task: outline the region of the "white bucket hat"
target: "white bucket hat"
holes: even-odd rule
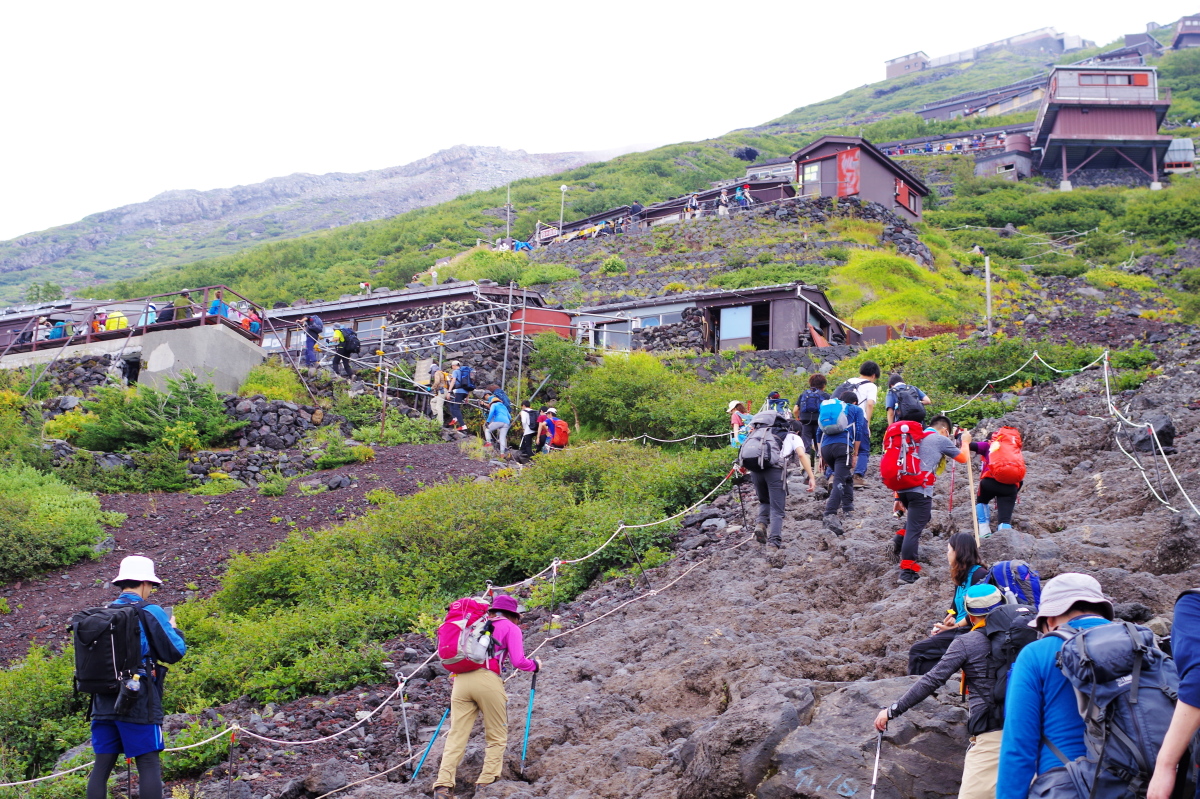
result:
[[[1100,606],[1103,615],[1112,621],[1114,613],[1112,601],[1104,595],[1100,584],[1093,576],[1076,573],[1063,573],[1048,581],[1043,588],[1037,620],[1063,615],[1077,602],[1083,601]]]
[[[128,556],[121,561],[119,572],[113,583],[127,580],[141,582],[150,582],[158,585],[162,585],[162,580],[158,578],[155,572],[154,562],[149,558],[142,556]]]

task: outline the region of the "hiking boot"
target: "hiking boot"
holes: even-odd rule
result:
[[[992,538],[992,532],[988,523],[984,522],[979,522],[979,534],[981,540]]]
[[[779,540],[771,540],[770,540],[767,545],[775,549],[779,550],[783,548],[783,543]]]
[[[853,478],[853,486],[857,489],[866,487],[865,476],[856,474]]]
[[[908,569],[902,569],[899,576],[899,581],[904,584],[911,584],[916,583],[920,576],[918,572]]]
[[[844,531],[836,514],[825,514],[824,519],[824,524],[827,529],[840,537],[844,535]]]
[[[1014,529],[1011,524],[1003,523],[997,526],[997,531],[1012,530]]]
[[[443,786],[433,788],[433,799],[455,799],[454,795],[451,791],[451,788]]]
[[[761,522],[755,525],[754,533],[755,539],[759,544],[765,544],[767,540],[767,526]]]

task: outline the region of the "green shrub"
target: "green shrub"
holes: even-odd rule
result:
[[[1090,268],[1086,262],[1078,259],[1071,259],[1057,262],[1042,263],[1034,266],[1032,271],[1036,275],[1046,277],[1052,276],[1077,277],[1087,272]]]
[[[828,247],[819,252],[827,260],[831,260],[843,263],[847,262],[850,258],[850,250],[844,247]]]
[[[94,554],[91,547],[103,536],[102,524],[119,524],[124,517],[119,514],[103,513],[96,497],[71,487],[55,476],[43,473],[23,464],[0,465],[0,581],[23,579],[44,570],[68,565]]]
[[[274,356],[251,369],[238,391],[239,396],[247,397],[261,395],[268,400],[279,400],[305,404],[310,398],[299,377],[291,366],[283,363]]]
[[[228,753],[229,737],[226,735],[194,748],[178,752],[170,752],[162,754],[162,775],[164,780],[172,781],[197,774],[207,768],[220,762]],[[182,747],[200,743],[214,735],[225,726],[223,717],[218,714],[213,725],[209,726],[198,720],[190,723],[172,735],[167,743],[167,747]]]
[[[186,464],[179,459],[177,453],[162,446],[156,446],[148,452],[134,452],[130,454],[134,462],[134,468],[109,468],[101,466],[86,453],[78,453],[70,462],[55,471],[66,482],[82,490],[100,493],[127,493],[178,492],[192,484],[189,479]]]
[[[415,444],[434,443],[440,440],[437,435],[440,427],[436,420],[426,417],[412,418],[394,409],[389,409],[385,428],[381,438],[378,423],[365,427],[355,428],[353,439],[374,445],[395,446],[405,444]]]
[[[245,488],[245,484],[221,472],[214,472],[209,475],[210,481],[187,490],[189,494],[201,496],[218,496],[230,493]]]
[[[709,279],[709,284],[717,287],[734,289],[801,282],[812,285],[828,286],[829,267],[788,264],[774,264],[769,266],[742,268],[734,271],[716,275]]]
[[[553,331],[543,331],[533,338],[534,351],[529,355],[529,366],[534,370],[548,375],[555,389],[563,388],[583,366],[586,361],[586,355],[584,349]]]
[[[605,274],[617,274],[624,273],[627,269],[626,262],[617,255],[612,255],[605,259],[601,265],[601,271]]]
[[[1117,288],[1143,292],[1156,290],[1158,287],[1154,280],[1148,277],[1103,268],[1089,271],[1085,278],[1088,283],[1098,288]]]
[[[573,268],[558,264],[532,264],[522,272],[518,284],[524,287],[567,280],[577,277],[580,273]]]
[[[365,393],[354,396],[339,392],[335,397],[333,411],[337,414],[344,416],[353,427],[366,427],[372,424],[378,424],[382,407],[381,397],[371,393]]]
[[[284,476],[282,473],[277,472],[259,483],[258,492],[261,496],[277,497],[286,495],[289,486],[293,478]]]
[[[34,643],[26,657],[0,672],[0,763],[4,768],[5,776],[25,779],[47,772],[60,754],[71,746],[87,740],[89,726],[84,717],[82,701],[73,691],[74,662],[71,647],[67,647],[62,655],[56,655]]]

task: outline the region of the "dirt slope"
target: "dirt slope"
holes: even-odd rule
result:
[[[907,650],[941,614],[952,592],[944,554],[947,534],[969,529],[971,506],[960,466],[953,514],[947,508],[949,478],[941,478],[934,519],[923,540],[924,577],[914,586],[899,585],[890,553],[891,499],[872,477],[842,540],[819,528],[821,506],[796,483],[780,553],[746,543],[736,496],[728,494],[679,533],[679,558],[649,574],[657,594],[619,580],[595,587],[558,612],[563,629],[572,629],[635,596],[645,596],[589,627],[557,639],[539,653],[546,665],[539,682],[527,771],[517,774],[529,679],[522,673],[510,683],[510,735],[505,780],[486,791],[488,797],[703,799],[866,796],[876,741],[870,723],[877,708],[895,699],[911,682],[904,674]],[[1104,418],[1099,372],[1090,372],[1042,389],[1004,419],[1025,431],[1029,477],[1015,516],[1019,535],[984,541],[987,562],[1020,556],[1035,563],[1044,579],[1070,569],[1095,574],[1126,616],[1161,627],[1179,589],[1200,584],[1200,523],[1193,512],[1174,514],[1155,500],[1130,462],[1113,444],[1114,423]],[[386,718],[313,754],[302,747],[249,746],[239,773],[254,777],[244,796],[299,797],[326,777],[341,785],[399,763],[406,754],[397,701]],[[956,795],[965,739],[965,703],[948,689],[893,723],[884,745],[878,796],[931,799]],[[1200,500],[1200,477],[1194,452],[1200,441],[1200,379],[1196,366],[1200,346],[1173,353],[1164,376],[1117,398],[1120,407],[1137,419],[1168,411],[1178,432],[1172,464],[1193,500]],[[448,699],[447,681],[427,671],[411,686],[411,722],[427,741]],[[442,746],[438,742],[417,784],[374,780],[346,794],[360,799],[427,796]],[[301,721],[284,724],[292,741],[314,737],[311,700],[282,709]],[[483,756],[478,730],[460,773],[459,796],[469,796]],[[345,712],[370,708],[391,690],[380,686],[333,698]],[[1179,509],[1188,507],[1160,462],[1167,499]],[[727,524],[721,530],[700,531],[703,515],[715,515]],[[543,628],[548,613],[527,614],[526,630]],[[1158,485],[1150,454],[1139,458]],[[533,631],[527,638],[535,646],[547,634]],[[228,709],[245,719],[249,705]],[[694,566],[695,570],[668,588],[666,584]]]

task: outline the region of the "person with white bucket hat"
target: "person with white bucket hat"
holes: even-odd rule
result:
[[[108,778],[121,754],[136,761],[141,799],[161,799],[163,790],[159,753],[164,749],[162,693],[167,663],[177,663],[187,651],[184,637],[174,626],[174,618],[159,605],[148,602],[151,593],[162,584],[151,559],[141,556],[125,557],[112,584],[122,592],[109,606],[83,611],[72,618],[76,658],[76,682],[78,690],[91,693],[91,738],[96,761],[87,785],[87,799],[106,799]],[[118,662],[133,663],[128,669],[122,669]]]

